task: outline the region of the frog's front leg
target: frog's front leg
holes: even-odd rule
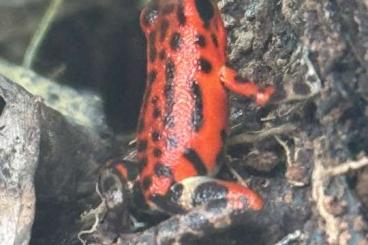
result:
[[[161,209],[167,212],[177,213],[177,210],[181,210],[185,212],[197,207],[207,205],[212,206],[221,205],[217,208],[224,208],[234,214],[242,210],[249,210],[256,211],[262,209],[263,205],[263,201],[260,196],[251,190],[243,186],[236,183],[218,180],[216,179],[204,176],[193,176],[195,177],[190,177],[174,184],[165,196],[157,196],[152,199],[155,204]],[[229,224],[215,224],[221,227]]]
[[[236,71],[225,64],[220,70],[220,74],[219,76],[221,81],[226,88],[235,93],[245,96],[251,96],[255,97],[256,103],[259,105],[263,105],[267,103],[272,95],[274,94],[275,90],[271,85],[263,89],[259,88],[255,83],[247,81],[239,77]]]

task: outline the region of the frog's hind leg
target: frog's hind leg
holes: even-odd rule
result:
[[[177,210],[182,210],[187,211],[206,204],[216,203],[221,204],[224,208],[232,210],[237,213],[240,210],[254,210],[254,211],[262,209],[263,205],[263,201],[261,197],[253,191],[248,188],[236,183],[229,182],[203,176],[197,176],[193,177],[190,177],[174,184],[170,189],[169,193],[163,197],[158,198],[154,198],[155,204],[163,210],[167,212],[174,209],[168,209],[167,207],[177,206]]]
[[[255,98],[257,105],[263,105],[267,103],[272,95],[273,95],[275,91],[274,87],[270,86],[263,89],[259,88],[258,85],[253,82],[248,81],[245,79],[240,78],[237,74],[235,70],[227,66],[223,66],[220,71],[220,79],[224,86],[231,91],[238,94],[245,96],[252,96]]]
[[[245,187],[235,183],[219,180],[203,176],[198,176],[194,177],[190,177],[174,184],[167,195],[155,199],[154,203],[164,211],[173,213],[177,210],[183,210],[184,213],[180,212],[180,215],[174,215],[171,219],[160,224],[155,229],[156,238],[159,243],[165,244],[165,241],[175,241],[179,244],[191,244],[191,241],[210,234],[218,232],[219,229],[228,227],[236,224],[253,225],[258,225],[259,220],[264,220],[263,200],[254,192]]]

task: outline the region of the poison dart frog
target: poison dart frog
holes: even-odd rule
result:
[[[215,3],[210,0],[153,0],[142,10],[140,18],[141,27],[147,40],[147,73],[146,88],[139,119],[137,134],[137,163],[126,161],[110,161],[109,166],[119,175],[123,182],[133,181],[149,208],[170,214],[184,213],[196,207],[218,200],[225,200],[227,210],[261,210],[264,202],[257,193],[239,184],[213,178],[223,159],[223,149],[227,133],[228,115],[228,91],[247,96],[253,97],[258,105],[263,105],[268,102],[275,90],[271,86],[261,89],[254,83],[240,79],[235,71],[227,65],[226,46],[226,32],[218,9]]]

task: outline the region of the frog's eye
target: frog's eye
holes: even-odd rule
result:
[[[209,22],[210,22],[214,15],[214,7],[211,1],[209,0],[195,0],[195,5],[200,17],[204,23],[206,27],[209,26]]]

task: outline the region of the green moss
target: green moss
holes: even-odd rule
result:
[[[56,82],[41,76],[30,70],[17,65],[11,64],[4,60],[0,59],[0,74],[1,74],[20,85],[32,94],[42,97],[46,105],[58,111],[65,116],[69,120],[73,122],[96,130],[101,131],[106,129],[105,119],[102,108],[102,100],[98,95],[92,92],[84,91],[78,91],[75,89],[61,85]]]

